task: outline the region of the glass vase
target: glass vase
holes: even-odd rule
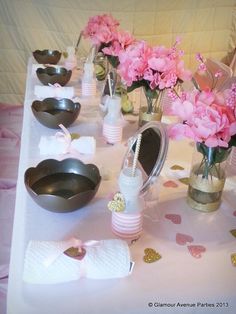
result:
[[[146,123],[152,121],[161,121],[162,116],[163,112],[162,102],[163,96],[163,90],[153,90],[143,87],[142,91],[141,92],[140,107],[139,112],[139,125],[140,127],[144,125]]]
[[[193,157],[192,167],[190,173],[189,184],[188,189],[187,202],[192,208],[204,212],[211,212],[216,210],[220,207],[222,193],[223,191],[226,178],[226,162],[231,150],[226,148],[218,147],[208,147],[202,143],[197,143]]]
[[[97,52],[94,59],[94,64],[96,79],[99,81],[104,81],[108,72],[108,61],[105,55],[101,52]]]

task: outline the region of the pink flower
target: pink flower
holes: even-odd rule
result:
[[[188,120],[191,116],[193,112],[194,108],[193,104],[189,101],[188,100],[182,101],[180,100],[182,99],[178,98],[174,101],[173,101],[171,105],[169,110],[169,114],[176,115],[182,119],[183,121]]]
[[[177,84],[178,80],[186,80],[192,78],[191,72],[184,69],[184,63],[181,59],[183,52],[177,49],[176,46],[179,42],[178,39],[172,48],[167,48],[163,46],[150,47],[143,41],[137,41],[132,44],[124,51],[119,54],[119,58],[120,64],[118,68],[119,73],[122,79],[128,86],[132,86],[134,82],[136,87],[139,87],[137,83],[153,90],[157,89],[160,90],[167,88],[172,88]]]
[[[129,33],[125,31],[120,31],[118,32],[113,34],[113,39],[111,42],[110,46],[108,47],[103,48],[102,52],[103,51],[105,55],[119,56],[120,53],[126,49],[128,49],[126,48],[135,42],[135,41],[134,37]]]
[[[106,14],[102,14],[104,15],[99,15],[91,17],[90,17],[86,26],[83,31],[83,35],[85,38],[89,38],[92,42],[94,44],[99,45],[103,43],[108,43],[113,40],[115,34],[119,25],[119,22],[110,15]]]
[[[222,101],[222,95],[220,96],[214,92],[194,91],[193,92],[185,93],[183,98],[180,98],[172,102],[169,109],[169,113],[178,116],[183,120],[183,124],[178,124],[174,125],[169,128],[169,134],[171,138],[179,139],[185,137],[192,139],[196,142],[203,143],[209,147],[215,147],[219,146],[224,147],[228,147],[228,143],[232,136],[236,134],[236,117],[234,108],[218,102],[218,98]]]
[[[148,60],[151,54],[152,50],[144,41],[140,41],[131,45],[124,51],[120,53],[119,58],[120,64],[118,68],[118,72],[121,76],[122,80],[128,85],[126,86],[131,86],[133,82],[135,82],[143,79],[146,71],[148,70]]]

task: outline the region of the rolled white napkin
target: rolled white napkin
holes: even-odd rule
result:
[[[82,136],[77,139],[74,139],[71,143],[71,148],[82,154],[91,154],[89,155],[95,154],[96,148],[96,141],[94,137],[88,136]]]
[[[71,153],[89,154],[90,155],[95,154],[96,148],[96,141],[94,137],[88,136],[83,136],[76,139],[72,140],[69,132],[63,125],[58,125],[62,128],[63,132],[58,132],[52,136],[41,136],[38,147],[40,151],[40,155],[53,155]]]
[[[104,279],[119,278],[127,276],[131,274],[134,264],[131,260],[129,248],[125,241],[117,239],[113,239],[97,241],[88,241],[81,245],[86,252],[84,257],[80,260],[76,259],[63,253],[68,249],[76,245],[76,241],[81,241],[76,239],[69,239],[71,240],[58,242],[48,241],[30,241],[27,247],[25,255],[23,276],[23,280],[28,283],[35,284],[52,284],[77,280],[83,277],[94,279]]]
[[[67,98],[71,99],[75,96],[74,87],[70,87],[52,86],[45,86],[35,85],[34,90],[34,95],[39,98],[42,99],[49,97],[62,98]]]

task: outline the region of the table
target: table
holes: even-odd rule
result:
[[[41,135],[54,135],[56,130],[48,129],[38,123],[33,116],[30,107],[33,100],[33,86],[38,82],[36,77],[32,76],[32,59],[29,59],[25,99],[21,149],[14,220],[7,305],[7,314],[30,314],[55,313],[59,314],[116,313],[142,314],[147,313],[235,313],[236,303],[236,268],[231,265],[230,254],[236,251],[236,240],[229,231],[236,227],[235,204],[235,193],[231,187],[226,188],[222,205],[218,211],[207,214],[193,210],[185,203],[187,186],[178,181],[177,177],[170,177],[170,167],[176,163],[188,170],[191,162],[192,146],[189,142],[170,142],[167,158],[159,180],[155,187],[158,191],[159,201],[148,204],[152,206],[146,211],[143,234],[139,240],[130,246],[132,257],[135,263],[133,273],[128,277],[122,279],[102,280],[91,280],[83,278],[78,281],[54,285],[30,285],[22,282],[22,275],[25,249],[29,240],[61,240],[75,236],[85,241],[115,238],[111,231],[111,214],[106,207],[111,193],[117,190],[117,178],[126,148],[125,142],[137,128],[136,123],[127,123],[124,132],[124,140],[121,144],[113,146],[107,145],[101,135],[102,118],[99,114],[98,105],[81,98],[82,110],[77,122],[70,128],[70,132],[77,132],[83,135],[95,135],[97,142],[97,152],[95,157],[83,161],[96,163],[102,172],[109,176],[108,180],[103,180],[95,199],[85,207],[75,212],[64,214],[53,213],[38,207],[28,195],[24,185],[24,173],[27,168],[35,165],[45,158],[39,155],[38,144]],[[194,258],[186,246],[190,244],[181,245],[176,242],[177,233],[191,236],[194,245],[203,245],[206,249],[201,258]],[[144,250],[147,246],[161,253],[162,259],[152,264],[143,263]],[[176,182],[176,188],[165,183],[169,180]],[[181,224],[176,223],[173,214],[181,218]],[[69,84],[78,84],[77,78]]]

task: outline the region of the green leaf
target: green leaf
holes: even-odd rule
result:
[[[107,58],[110,64],[115,68],[117,68],[120,62],[119,63],[119,58],[115,56],[112,56],[108,55]]]
[[[232,136],[230,141],[229,142],[229,147],[236,146],[236,134],[233,136]]]
[[[132,85],[127,87],[127,91],[128,93],[131,92],[137,88],[138,88],[142,86],[140,82],[134,82]]]
[[[217,147],[217,150],[215,152],[214,161],[215,163],[219,163],[225,161],[228,157],[231,151],[231,149],[219,147]]]
[[[208,166],[225,161],[228,157],[231,151],[231,149],[222,147],[209,147],[207,146],[203,143],[197,143],[197,150],[206,158],[208,165]]]
[[[152,99],[157,98],[158,94],[157,90],[151,90],[150,88],[146,89],[145,87],[145,91],[146,97],[147,97]]]

